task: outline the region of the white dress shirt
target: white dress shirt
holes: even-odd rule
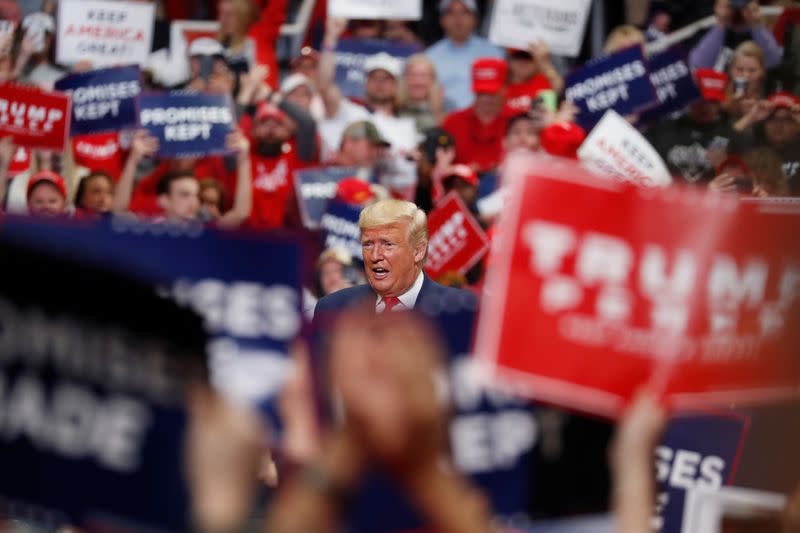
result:
[[[424,273],[420,270],[414,284],[406,292],[399,296],[400,303],[396,305],[390,310],[391,312],[404,310],[402,311],[413,309],[417,300],[418,296],[423,284],[424,278]],[[376,312],[379,314],[383,312],[385,308],[385,304],[382,297],[378,296],[376,300]]]

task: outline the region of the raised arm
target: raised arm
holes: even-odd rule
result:
[[[9,136],[0,139],[0,211],[4,210],[6,197],[8,176],[8,170],[16,149],[11,137]]]
[[[115,189],[112,207],[113,213],[123,213],[128,211],[135,183],[136,172],[139,164],[144,157],[155,154],[158,149],[158,140],[154,137],[150,136],[145,130],[139,130],[134,134],[129,155]]]
[[[252,194],[250,150],[250,142],[238,128],[226,137],[226,147],[235,153],[237,170],[236,192],[232,208],[218,219],[218,226],[227,229],[238,227],[249,217],[252,209]]]
[[[340,91],[335,82],[335,67],[334,50],[338,44],[339,39],[347,25],[347,20],[342,18],[332,18],[327,18],[325,34],[322,43],[322,48],[319,63],[319,87],[326,110],[326,115],[329,117],[335,116],[338,111],[342,96]]]

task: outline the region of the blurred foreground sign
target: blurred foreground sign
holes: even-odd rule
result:
[[[10,244],[4,237],[0,243],[0,252],[6,261],[0,285],[0,508],[0,520],[10,519],[51,532],[69,526],[91,533],[103,531],[187,531],[191,526],[185,477],[184,442],[187,419],[187,386],[206,381],[205,334],[199,317],[122,276]]]
[[[508,175],[512,183],[512,200],[499,229],[478,335],[476,353],[491,363],[498,378],[519,383],[532,398],[615,417],[636,388],[647,381],[677,407],[699,407],[720,402],[751,403],[797,392],[800,376],[798,314],[800,286],[800,212],[790,207],[768,209],[732,197],[678,189],[656,190],[635,188],[593,175],[575,162],[524,156],[509,163]]]

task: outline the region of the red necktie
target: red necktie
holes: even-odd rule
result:
[[[401,303],[399,297],[384,297],[383,302],[385,306],[383,312],[386,313],[390,312],[393,308]]]

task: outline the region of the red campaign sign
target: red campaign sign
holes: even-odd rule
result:
[[[488,360],[496,378],[519,387],[520,391],[535,399],[605,416],[617,416],[639,386],[647,384],[662,394],[666,404],[682,409],[758,402],[798,393],[800,386],[800,206],[778,202],[740,202],[733,196],[677,188],[645,190],[594,175],[575,161],[536,158],[507,173],[512,179],[511,205],[504,214],[493,245],[487,291],[478,328],[476,354]]]
[[[0,89],[0,137],[11,135],[17,145],[33,148],[56,150],[64,150],[69,129],[70,113],[70,97],[63,93],[42,91],[38,89],[12,84],[1,84]]]
[[[92,134],[75,136],[72,140],[73,153],[76,164],[87,168],[91,171],[100,171],[108,173],[115,181],[121,173],[123,163],[118,131],[109,133]]]
[[[466,272],[479,261],[488,249],[488,239],[456,192],[451,192],[442,199],[436,207],[428,216],[429,237],[428,256],[425,267],[427,273],[433,280],[448,272],[456,271],[462,274]]]

